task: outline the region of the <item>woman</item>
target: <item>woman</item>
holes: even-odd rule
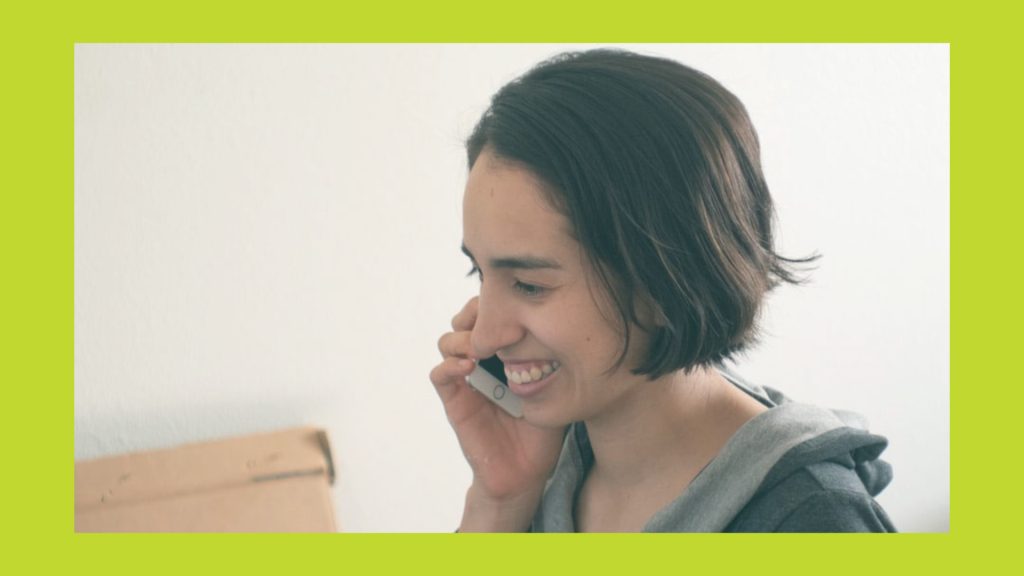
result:
[[[790,402],[777,392],[749,385],[719,365],[755,340],[757,316],[766,293],[779,282],[796,282],[792,262],[773,250],[771,199],[760,169],[757,137],[741,103],[712,78],[675,62],[621,51],[600,50],[557,56],[500,89],[467,142],[470,171],[464,197],[464,250],[481,279],[480,293],[459,312],[438,345],[444,359],[430,374],[473,473],[459,531],[893,531],[891,522],[872,497],[890,481],[890,468],[878,458],[887,441],[862,429],[854,417]],[[521,401],[523,418],[513,418],[465,383],[476,361],[496,355],[504,364],[510,391]]]

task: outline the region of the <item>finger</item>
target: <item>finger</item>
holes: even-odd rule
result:
[[[472,297],[457,315],[454,316],[451,324],[454,331],[469,331],[473,329],[477,318],[478,304],[479,297]]]
[[[438,342],[438,350],[444,358],[452,357],[463,358],[467,358],[472,356],[472,351],[470,339],[472,334],[467,331],[460,331],[456,332],[450,332],[441,336]]]
[[[459,388],[465,386],[465,380],[475,367],[475,362],[462,358],[449,357],[433,368],[430,374],[430,379],[442,400],[446,401],[454,394],[458,392]]]

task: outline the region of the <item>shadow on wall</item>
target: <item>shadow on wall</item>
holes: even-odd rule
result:
[[[124,453],[172,447],[182,444],[266,432],[286,428],[310,425],[323,425],[327,423],[311,421],[311,414],[322,414],[322,403],[312,398],[307,399],[287,398],[230,402],[215,404],[207,403],[176,406],[158,406],[128,412],[115,410],[99,411],[82,416],[76,407],[75,422],[75,460],[90,459]]]

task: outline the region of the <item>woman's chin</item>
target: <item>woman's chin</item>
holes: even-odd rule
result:
[[[562,429],[574,421],[564,414],[555,414],[541,406],[537,406],[523,405],[523,419],[529,424],[538,428],[557,430]]]

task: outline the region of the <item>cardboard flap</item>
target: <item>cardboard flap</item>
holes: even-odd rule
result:
[[[317,428],[297,428],[277,432],[192,444],[168,449],[122,455],[78,462],[75,467],[75,512],[227,489],[244,485],[308,476],[322,476],[332,485],[334,478],[334,469],[326,433]]]

